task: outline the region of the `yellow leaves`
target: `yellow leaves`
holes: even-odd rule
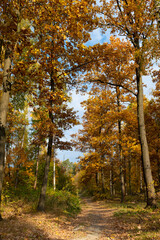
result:
[[[17,31],[20,32],[22,30],[23,31],[30,27],[30,25],[31,25],[29,20],[27,19],[22,18],[20,22],[18,23],[17,27]]]

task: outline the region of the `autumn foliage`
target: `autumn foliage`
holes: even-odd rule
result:
[[[159,121],[160,73],[152,71],[153,60],[157,61],[159,57],[159,36],[158,32],[159,14],[157,7],[158,1],[150,0],[145,1],[137,0],[119,0],[101,1],[97,4],[96,0],[86,0],[76,1],[66,0],[50,1],[39,0],[27,1],[4,0],[0,5],[0,98],[0,204],[3,189],[3,199],[9,193],[16,194],[23,186],[27,186],[28,191],[37,193],[36,199],[39,210],[44,210],[46,195],[52,187],[76,194],[76,189],[73,183],[73,175],[82,182],[93,195],[102,195],[104,198],[118,196],[123,203],[126,195],[145,193],[147,205],[156,207],[156,196],[155,191],[159,191],[160,176]],[[88,91],[88,99],[81,104],[85,110],[82,126],[73,143],[64,139],[65,131],[80,123],[76,111],[68,105],[72,100],[70,92],[75,86],[79,90]],[[56,150],[71,150],[73,146],[84,153],[77,168],[72,164],[71,171],[67,171],[63,165],[56,157]],[[88,46],[91,31],[99,28],[105,33],[109,30],[111,34],[122,35],[122,38],[111,36],[109,42]],[[152,74],[156,87],[151,100],[147,100],[143,95],[143,88],[142,75]]]

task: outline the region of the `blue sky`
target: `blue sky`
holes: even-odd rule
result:
[[[85,100],[87,99],[87,95],[76,94],[76,90],[73,90],[72,93],[72,101],[69,105],[69,106],[74,108],[77,111],[80,118],[81,119],[83,115],[84,111],[80,103]],[[93,45],[98,43],[109,42],[109,38],[110,36],[108,33],[104,34],[102,34],[100,29],[95,29],[91,34],[91,40],[87,42],[86,46],[93,46]],[[72,150],[74,151],[61,150],[57,150],[57,158],[61,160],[62,161],[68,159],[73,162],[74,162],[78,161],[78,157],[83,155],[83,153],[78,151]],[[64,140],[68,140],[71,139],[70,135],[79,132],[77,131],[83,127],[80,125],[78,125],[69,130],[65,131],[65,136]]]
[[[91,40],[87,42],[87,47],[88,45],[92,46],[95,44],[100,43],[109,42],[110,35],[109,30],[106,34],[102,34],[100,29],[95,29],[91,34]],[[83,116],[84,111],[80,103],[85,100],[87,99],[87,93],[86,95],[76,94],[76,90],[73,90],[72,93],[72,101],[70,104],[71,107],[75,107],[73,108],[77,111],[80,118]],[[73,162],[77,162],[78,161],[78,157],[83,155],[83,153],[73,150],[74,151],[69,151],[63,150],[65,151],[59,150],[57,150],[57,158],[61,160],[62,161],[68,159]],[[144,94],[148,97],[146,98],[151,99],[152,95],[152,90],[154,89],[154,85],[150,76],[144,76],[143,79],[144,83],[148,86],[144,88]],[[80,125],[78,125],[67,131],[65,131],[65,138],[63,139],[69,140],[71,139],[70,135],[79,132],[77,131],[83,127]],[[156,64],[155,66],[158,70],[158,66]]]

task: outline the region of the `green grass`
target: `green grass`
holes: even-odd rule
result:
[[[131,202],[121,204],[119,203],[107,203],[107,207],[108,206],[112,205],[112,208],[116,208],[116,210],[114,213],[114,217],[121,223],[123,227],[126,227],[126,231],[130,234],[131,239],[142,240],[159,240],[160,238],[160,210],[159,208],[154,210],[150,208],[145,208],[146,203],[142,202],[137,202],[139,203]],[[158,206],[160,206],[159,203],[158,201]]]

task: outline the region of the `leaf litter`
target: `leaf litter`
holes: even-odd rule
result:
[[[116,208],[108,207],[104,201],[98,201],[96,202],[86,198],[87,199],[83,199],[81,214],[75,217],[71,217],[63,215],[58,215],[52,212],[33,212],[27,213],[23,211],[16,213],[13,211],[5,209],[4,216],[4,220],[0,222],[0,240],[124,240],[143,239],[139,238],[142,228],[141,224],[137,221],[137,230],[135,230],[135,226],[126,221],[122,221],[113,214],[119,209]],[[147,238],[145,239],[156,240],[160,239],[160,238]]]

